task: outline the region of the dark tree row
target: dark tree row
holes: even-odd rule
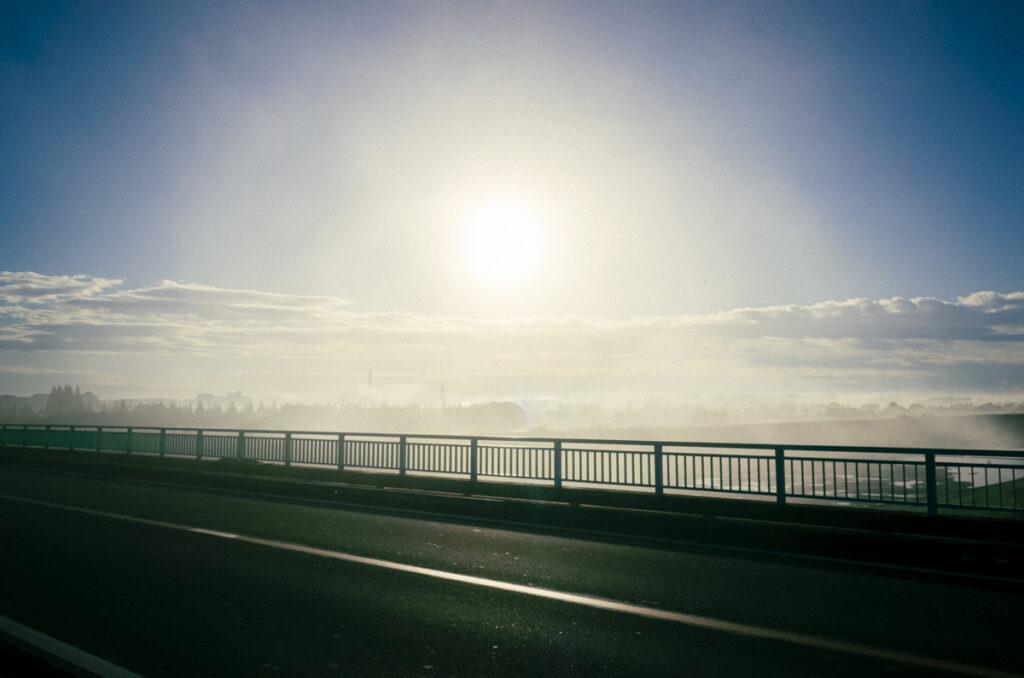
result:
[[[208,405],[201,401],[152,403],[122,400],[103,404],[91,393],[82,394],[78,388],[67,385],[53,387],[43,408],[37,399],[0,397],[0,423],[131,426],[186,427],[336,431],[509,434],[523,431],[526,424],[523,410],[519,405],[508,402],[494,402],[443,408],[414,405],[352,404],[336,405],[296,404],[272,405],[248,403],[241,407],[233,403]]]

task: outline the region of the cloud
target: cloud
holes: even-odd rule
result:
[[[355,312],[349,300],[339,297],[283,294],[251,290],[229,289],[167,281],[151,287],[109,291],[122,282],[85,276],[47,276],[35,273],[0,273],[0,318],[5,318],[4,339],[31,349],[102,350],[105,341],[114,349],[124,349],[126,344],[155,348],[206,344],[215,349],[219,341],[234,349],[243,337],[257,351],[261,344],[308,346],[312,341],[379,340],[387,335],[401,342],[415,337],[429,342],[442,335],[446,342],[503,337],[505,341],[526,341],[538,336],[559,336],[565,347],[600,345],[605,349],[652,341],[699,342],[706,339],[755,340],[777,339],[857,342],[862,349],[893,342],[926,341],[1015,342],[1024,339],[1024,293],[978,292],[951,302],[934,298],[828,301],[808,306],[745,308],[705,315],[651,316],[620,319],[574,316],[541,316],[487,319],[395,312]]]
[[[296,319],[307,321],[311,318],[328,316],[348,306],[350,302],[346,299],[335,297],[292,295],[249,290],[226,289],[193,284],[185,284],[166,280],[154,287],[120,291],[102,295],[83,295],[65,300],[65,307],[93,314],[97,317],[162,316],[217,321],[221,322],[244,321],[258,318],[278,323],[287,323]]]
[[[65,370],[46,368],[38,368],[23,366],[0,366],[0,374],[31,375],[42,375],[65,374]]]
[[[735,309],[715,314],[621,318],[552,315],[498,319],[357,310],[342,297],[282,294],[166,281],[151,287],[120,289],[120,281],[82,276],[48,276],[32,273],[0,273],[0,352],[33,356],[98,354],[152,356],[155,364],[179,365],[201,359],[243,370],[357,372],[378,364],[410,381],[475,382],[485,389],[490,385],[583,389],[796,391],[806,387],[869,390],[883,388],[952,389],[956,387],[1014,389],[1024,369],[1019,343],[1024,337],[1024,293],[979,292],[950,301],[933,298],[827,301],[811,305]]]
[[[648,328],[661,327],[689,328],[694,331],[709,330],[719,335],[749,338],[777,337],[804,338],[853,339],[865,341],[918,339],[925,340],[1018,341],[1024,338],[1024,293],[979,292],[953,301],[926,297],[909,299],[897,297],[883,300],[853,299],[842,301],[828,301],[806,306],[795,305],[739,309],[701,316],[655,317],[636,319],[629,322]]]
[[[50,276],[32,272],[22,272],[0,271],[0,304],[17,304],[27,302],[46,302],[59,299],[76,298],[87,298],[101,293],[108,288],[120,285],[121,280],[92,277],[83,275],[63,276]]]

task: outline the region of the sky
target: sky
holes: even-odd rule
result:
[[[0,5],[0,393],[27,395],[67,382],[107,397],[181,397],[240,390],[259,398],[342,401],[375,397],[435,401],[443,386],[449,401],[791,395],[842,400],[936,396],[1024,399],[1024,5],[1019,2],[782,2],[196,2],[7,0]]]

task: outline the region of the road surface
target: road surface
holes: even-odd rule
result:
[[[1017,641],[1024,591],[1022,583],[793,558],[780,554],[665,544],[658,547],[577,536],[565,536],[282,501],[273,497],[221,495],[204,489],[0,467],[0,615],[143,676],[215,675],[572,676],[717,676],[1012,675],[1024,667]]]

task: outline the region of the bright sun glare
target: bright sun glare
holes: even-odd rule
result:
[[[491,286],[510,287],[523,284],[535,275],[541,261],[544,243],[543,225],[529,205],[518,199],[504,198],[493,198],[475,205],[467,214],[462,225],[461,256],[469,271],[478,282]]]

